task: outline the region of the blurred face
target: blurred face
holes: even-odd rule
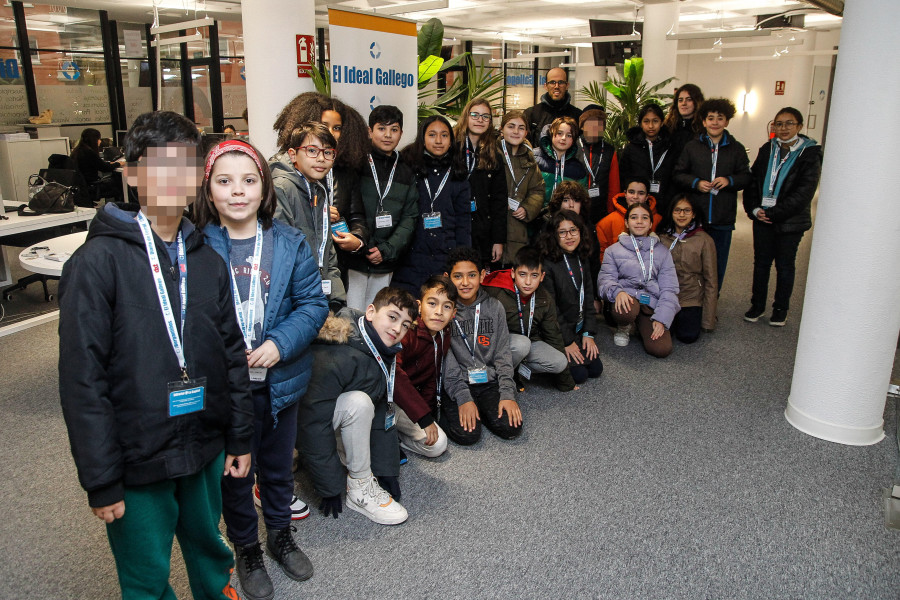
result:
[[[471,107],[467,117],[467,128],[469,133],[478,136],[482,135],[490,128],[492,112],[488,105],[475,105]]]
[[[716,112],[711,112],[703,119],[703,124],[706,129],[708,135],[713,138],[717,138],[722,135],[729,122],[729,121],[723,114]]]
[[[546,90],[551,99],[557,101],[562,99],[568,91],[568,81],[566,72],[562,69],[558,68],[554,68],[547,72],[547,81],[545,85]]]
[[[401,341],[412,324],[412,320],[407,309],[402,309],[393,304],[391,304],[376,310],[374,306],[370,304],[367,308],[366,313],[366,317],[370,322],[384,344],[389,347],[395,345]]]
[[[236,152],[222,155],[216,161],[211,172],[209,183],[210,196],[219,216],[220,223],[228,228],[256,221],[258,211],[262,198],[262,180],[255,162],[246,154]]]
[[[515,118],[508,121],[503,127],[501,131],[501,134],[506,143],[512,146],[517,147],[523,142],[527,133],[526,123],[521,119]]]
[[[326,110],[322,112],[321,119],[322,123],[327,127],[337,142],[340,137],[342,129],[342,120],[341,116],[338,112],[331,110]]]
[[[605,126],[603,122],[598,119],[590,119],[584,123],[584,126],[582,131],[582,135],[585,141],[591,144],[597,143],[601,138],[605,130]]]
[[[301,173],[309,180],[314,181],[318,181],[324,178],[333,165],[334,161],[334,156],[329,158],[325,156],[324,150],[334,150],[329,146],[325,146],[317,137],[309,136],[304,139],[303,146],[288,150],[288,154],[296,169]],[[315,153],[317,156],[310,156]]]
[[[687,91],[682,91],[678,93],[677,102],[677,106],[680,116],[685,119],[692,117],[696,109],[695,102]]]
[[[682,199],[674,206],[672,215],[675,225],[680,229],[686,228],[692,221],[694,217],[693,209],[688,201]]]
[[[435,156],[442,156],[447,153],[450,147],[451,139],[451,132],[445,124],[439,121],[435,121],[428,125],[424,133],[424,146],[426,151]]]
[[[778,140],[789,140],[799,133],[802,128],[802,126],[792,114],[788,113],[779,113],[774,120],[774,131]]]
[[[560,209],[564,209],[572,211],[580,215],[581,206],[581,202],[570,195],[566,194],[562,199],[560,206]]]
[[[438,288],[434,288],[427,290],[422,300],[418,301],[421,317],[429,331],[432,335],[436,334],[445,328],[456,314],[456,310],[454,302],[450,301],[446,293]]]
[[[572,221],[564,220],[557,226],[557,238],[561,249],[567,253],[571,253],[575,251],[581,242],[580,231]]]
[[[479,271],[477,267],[473,262],[466,261],[462,261],[455,264],[448,275],[457,288],[459,294],[459,298],[462,303],[468,305],[472,304],[476,298],[482,280],[484,276],[484,271]]]
[[[643,132],[648,140],[653,141],[657,140],[662,123],[661,119],[653,112],[648,112],[643,118],[640,123]]]
[[[648,191],[645,185],[639,182],[630,182],[627,187],[626,192],[626,201],[628,206],[629,206],[638,202],[647,202]]]
[[[148,214],[176,217],[181,215],[186,207],[196,199],[203,176],[203,168],[197,147],[171,142],[168,146],[147,148],[144,155],[137,162],[126,166],[125,174],[129,185],[137,187],[140,195],[145,204]]]
[[[395,123],[388,125],[376,123],[375,126],[369,129],[370,138],[374,147],[379,150],[385,153],[391,153],[398,145],[402,136],[402,130],[399,124]]]
[[[629,232],[635,236],[646,236],[650,231],[652,223],[652,220],[648,211],[643,208],[639,208],[632,210],[628,216],[627,225]]]
[[[562,124],[556,132],[552,136],[552,146],[557,152],[564,153],[570,148],[572,147],[574,140],[573,133],[570,126],[566,124]]]
[[[534,269],[524,266],[519,266],[514,269],[513,278],[516,286],[522,294],[529,296],[535,292],[540,284],[543,280],[545,275],[541,267]]]

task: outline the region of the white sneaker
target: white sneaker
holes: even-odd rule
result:
[[[290,506],[292,515],[291,520],[299,520],[307,518],[310,513],[308,505],[294,494]],[[258,484],[254,486],[253,500],[256,506],[261,508],[261,499]]]
[[[408,516],[406,509],[393,499],[378,483],[375,477],[370,473],[366,478],[358,479],[347,476],[347,489],[346,506],[364,515],[374,522],[385,525],[397,525],[407,520]]]
[[[632,329],[632,325],[619,325],[614,336],[614,344],[617,346],[624,347],[629,344],[630,336]]]

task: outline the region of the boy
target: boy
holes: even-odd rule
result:
[[[395,357],[401,349],[400,342],[418,314],[416,303],[410,293],[388,286],[378,292],[364,313],[348,308],[327,319],[312,347],[314,358],[313,374],[299,410],[298,421],[298,448],[309,470],[316,490],[322,498],[321,509],[327,517],[330,511],[336,519],[341,511],[341,490],[347,489],[346,506],[381,524],[396,525],[407,520],[407,512],[378,482],[382,480],[391,487],[395,487],[399,476],[399,451],[394,400],[397,367]]]
[[[127,210],[125,205],[106,204],[91,224],[87,242],[66,262],[60,282],[60,397],[79,478],[95,515],[106,522],[123,597],[174,596],[168,582],[173,535],[180,540],[194,598],[238,598],[229,581],[234,557],[219,535],[222,475],[244,478],[249,472],[253,414],[244,342],[234,314],[230,274],[221,257],[203,243],[203,236],[181,214],[195,198],[203,172],[198,154],[200,136],[192,122],[172,111],[140,114],[126,138],[126,181],[138,189],[140,211]]]
[[[360,311],[369,304],[377,291],[390,283],[391,275],[403,254],[411,243],[418,216],[418,191],[414,172],[410,166],[399,160],[399,154],[395,150],[402,136],[403,114],[396,106],[382,105],[375,108],[369,115],[369,133],[372,145],[368,158],[369,169],[363,168],[360,177],[361,194],[365,209],[367,229],[371,232],[368,248],[348,257],[348,286],[347,305]]]
[[[483,284],[487,293],[501,302],[506,312],[506,320],[510,335],[510,345],[513,369],[516,369],[516,380],[518,391],[524,391],[524,380],[530,380],[532,373],[549,373],[557,375],[556,384],[561,391],[569,391],[577,388],[568,369],[568,360],[565,354],[562,337],[556,317],[557,311],[554,300],[547,291],[539,287],[545,276],[539,251],[531,247],[523,247],[516,254],[513,269],[491,272],[484,279]]]
[[[440,406],[444,359],[450,347],[452,333],[448,328],[456,312],[457,290],[447,277],[435,275],[429,278],[421,287],[421,299],[417,301],[420,315],[415,326],[403,340],[403,348],[398,356],[399,365],[396,396],[397,408],[397,426],[401,448],[429,458],[440,456],[447,448],[447,436],[435,421]]]
[[[513,372],[505,310],[498,300],[489,296],[480,286],[485,274],[478,251],[468,247],[457,247],[449,253],[446,274],[458,289],[457,316],[453,319],[451,349],[448,354],[444,371],[444,388],[447,398],[441,405],[440,424],[450,439],[461,445],[472,445],[480,439],[482,420],[487,428],[503,439],[512,439],[520,435],[522,424],[521,410],[515,400]]]
[[[336,140],[322,123],[308,123],[291,132],[286,149],[271,160],[270,165],[277,202],[275,218],[302,231],[317,262],[322,281],[322,289],[333,309],[338,310],[346,303],[346,295],[339,268],[334,243],[330,227],[330,191],[323,183],[334,162],[336,155]]]
[[[613,210],[598,222],[595,229],[599,244],[599,262],[602,262],[604,253],[607,248],[618,241],[618,236],[625,231],[625,215],[628,207],[639,202],[647,202],[653,211],[653,218],[652,231],[655,231],[662,217],[656,211],[657,202],[655,198],[649,194],[649,182],[641,177],[634,176],[625,182],[625,192],[617,194],[613,199]]]
[[[589,223],[596,224],[612,209],[613,199],[620,189],[618,161],[615,148],[603,139],[606,123],[606,112],[602,107],[592,105],[584,110],[578,120],[581,135],[578,141],[579,151],[578,157],[588,172],[587,192],[591,200],[591,210],[589,215],[584,215]]]

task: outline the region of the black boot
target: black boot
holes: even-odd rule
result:
[[[236,567],[240,584],[245,598],[252,600],[271,600],[275,594],[272,582],[268,575],[264,564],[262,548],[258,542],[248,546],[234,546],[236,557]]]
[[[294,580],[301,581],[308,579],[313,575],[313,567],[309,559],[296,544],[292,535],[293,525],[281,530],[267,528],[267,537],[266,548],[270,556],[281,565],[282,569],[287,576]]]

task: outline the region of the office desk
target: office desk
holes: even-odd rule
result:
[[[58,237],[36,244],[21,251],[19,255],[20,264],[25,269],[34,273],[60,278],[65,260],[80,246],[85,242],[87,231],[78,232]],[[37,246],[46,246],[48,250],[35,252],[33,249]]]

